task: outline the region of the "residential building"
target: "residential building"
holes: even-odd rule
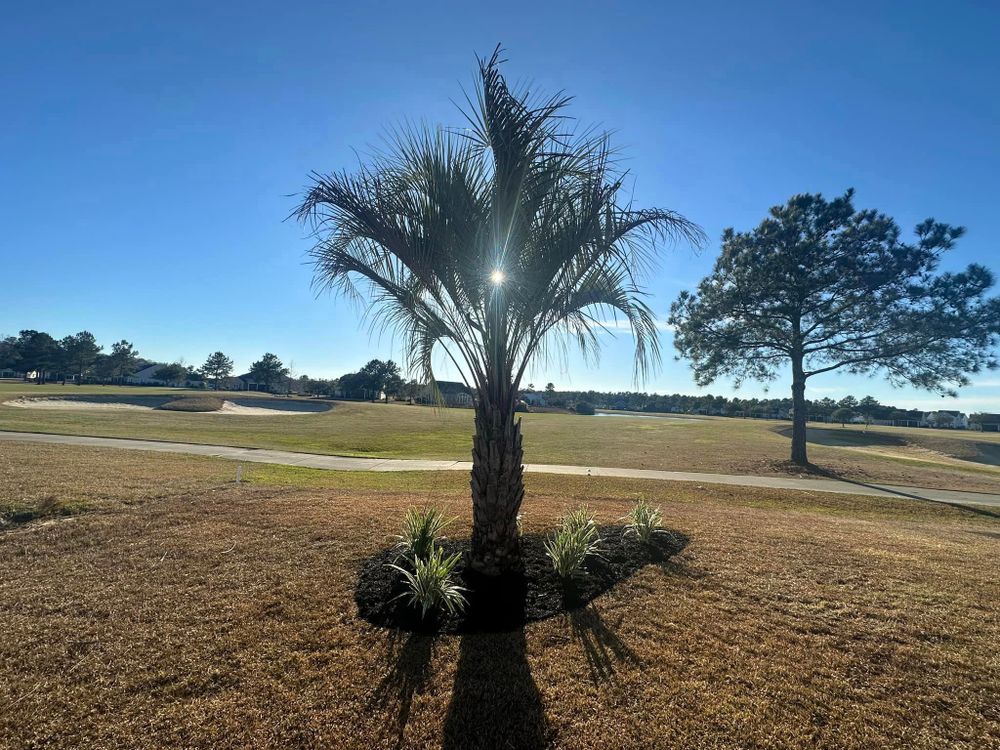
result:
[[[966,414],[956,410],[937,410],[939,411],[928,412],[923,415],[923,420],[926,426],[933,427],[955,429],[967,429],[969,425],[968,418]]]
[[[464,383],[451,381],[437,381],[437,387],[440,397],[436,394],[432,385],[428,384],[421,386],[415,399],[416,403],[433,404],[439,404],[443,402],[444,407],[471,407],[474,403],[473,393]]]

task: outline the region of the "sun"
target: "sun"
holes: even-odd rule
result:
[[[505,273],[501,270],[497,269],[491,273],[490,278],[493,284],[498,285],[503,283],[505,279]]]

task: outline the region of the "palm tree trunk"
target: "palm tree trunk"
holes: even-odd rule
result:
[[[475,406],[475,419],[476,431],[473,441],[471,484],[473,506],[472,567],[486,574],[496,575],[519,568],[520,562],[517,518],[524,496],[523,473],[523,454],[520,419],[515,419],[513,404],[503,407],[480,399]]]

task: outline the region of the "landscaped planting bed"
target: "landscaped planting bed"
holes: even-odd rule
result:
[[[599,527],[601,555],[588,558],[581,573],[565,580],[555,572],[544,545],[547,536],[539,534],[522,535],[520,542],[523,572],[486,577],[468,567],[469,540],[441,540],[441,547],[446,555],[459,554],[460,559],[453,573],[454,580],[464,589],[468,603],[461,612],[434,611],[425,616],[405,598],[408,590],[403,575],[397,567],[402,561],[398,548],[388,548],[366,560],[362,566],[355,595],[360,616],[376,625],[423,633],[465,633],[514,631],[527,623],[552,617],[581,608],[646,566],[660,564],[681,551],[688,541],[679,531],[663,534],[649,546],[627,536],[624,525]]]

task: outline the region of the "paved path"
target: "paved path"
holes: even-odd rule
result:
[[[386,459],[333,456],[275,450],[114,438],[0,431],[0,441],[23,441],[201,455],[240,461],[288,465],[329,470],[358,471],[469,471],[472,463],[452,460]],[[803,479],[777,476],[773,477],[562,465],[525,464],[525,472],[675,481],[889,497],[904,497],[952,504],[1000,506],[1000,494],[996,494],[866,483],[837,479]]]

